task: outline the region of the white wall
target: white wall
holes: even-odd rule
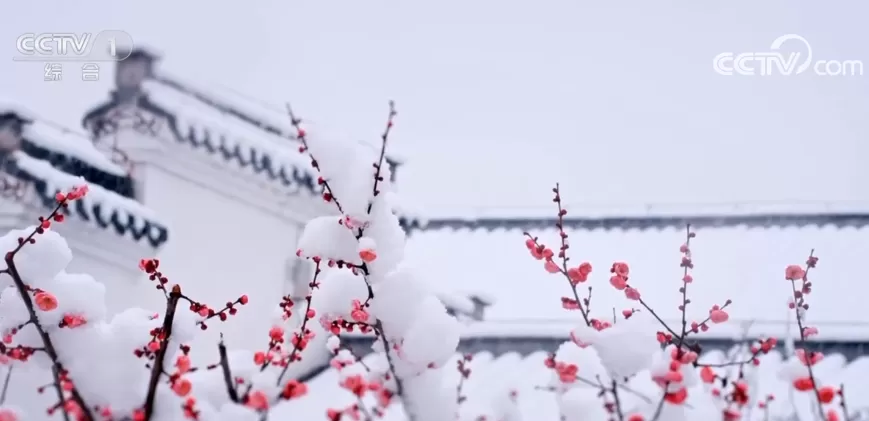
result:
[[[261,349],[267,345],[268,319],[277,311],[280,298],[284,292],[285,261],[294,253],[297,225],[267,213],[249,203],[238,200],[155,166],[147,166],[143,171],[143,203],[157,213],[169,228],[169,240],[160,253],[161,269],[169,278],[171,283],[180,283],[185,294],[216,309],[246,293],[251,302],[225,323],[213,320],[200,343],[212,344],[219,332],[224,332],[228,346],[251,349]],[[209,355],[217,349],[209,349]]]
[[[57,224],[53,227],[64,237],[73,253],[73,258],[66,270],[70,273],[87,273],[106,286],[106,302],[110,317],[115,314],[129,307],[160,308],[163,302],[162,295],[157,292],[138,268],[138,263],[141,258],[153,257],[155,250],[143,239],[140,243],[128,236],[119,236],[113,228],[105,229],[80,219],[73,215],[62,224]]]

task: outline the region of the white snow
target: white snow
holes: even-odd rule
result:
[[[0,99],[0,112],[10,112],[18,115],[31,123],[24,125],[22,137],[44,148],[76,158],[93,166],[98,169],[114,175],[127,175],[126,171],[96,149],[92,141],[85,136],[71,130],[41,119],[38,115],[18,104]]]
[[[372,153],[351,154],[334,137],[311,134],[311,147],[342,215],[316,218],[306,225],[299,244],[299,255],[323,266],[310,302],[319,318],[305,338],[319,351],[336,350],[338,360],[354,358],[316,325],[326,328],[336,318],[372,326],[383,333],[373,345],[374,354],[337,372],[331,369],[308,384],[308,395],[271,408],[272,418],[322,419],[327,409],[352,405],[357,399],[347,391],[349,382],[358,381],[370,392],[363,400],[370,405],[379,390],[402,390],[401,402],[389,406],[383,420],[400,421],[410,412],[417,421],[472,420],[484,415],[507,421],[554,419],[567,410],[594,413],[596,389],[576,380],[570,369],[560,376],[544,366],[545,355],[474,356],[466,406],[456,403],[455,349],[466,334],[433,290],[474,282],[495,311],[494,320],[506,321],[510,315],[540,321],[559,308],[558,297],[567,294],[566,280],[544,272],[541,264],[529,255],[521,236],[485,236],[481,244],[458,236],[442,239],[443,243],[411,242],[415,253],[405,253],[406,240],[388,201],[388,173],[377,188],[385,194],[373,196]],[[15,258],[28,282],[39,287],[37,316],[57,346],[60,359],[86,401],[126,415],[142,404],[150,371],[131,351],[153,344],[151,331],[161,323],[160,313],[131,308],[108,320],[104,287],[90,276],[65,273],[71,254],[63,239],[51,231]],[[704,316],[711,304],[758,294],[766,304],[775,293],[760,285],[784,285],[783,267],[806,259],[805,245],[790,237],[769,239],[766,243],[747,232],[735,230],[741,237],[728,237],[734,230],[711,230],[694,240],[695,277],[697,313]],[[568,341],[556,353],[556,362],[575,365],[578,376],[623,383],[651,401],[626,392],[621,399],[627,412],[649,414],[661,392],[651,379],[667,360],[668,351],[658,351],[653,327],[642,313],[602,331],[574,330],[584,348]],[[592,309],[608,320],[615,299],[626,300],[609,290],[606,280],[609,263],[626,260],[632,265],[631,282],[667,318],[674,318],[663,292],[678,296],[680,233],[663,231],[612,237],[612,232],[590,240],[578,232],[572,242],[576,265],[593,256],[595,292]],[[828,284],[846,281],[824,277],[858,258],[866,239],[852,240],[836,230],[837,249],[822,235],[811,239],[817,242],[822,264],[812,273],[816,280],[812,303],[819,302],[808,314],[813,324],[831,321],[820,297]],[[228,404],[214,372],[189,375],[204,421],[258,419],[251,410]],[[260,371],[249,354],[230,353],[235,375],[252,386],[251,398],[262,396],[264,406],[281,390],[278,366]],[[784,414],[792,407],[786,397],[789,383],[778,381],[782,356],[775,353],[763,357],[761,366],[747,377],[760,393],[777,393],[776,414]],[[665,405],[665,421],[708,418],[717,408],[694,377],[689,376],[675,386],[690,388],[688,406]],[[865,395],[865,368],[856,378],[840,356],[827,356],[818,367],[818,375],[826,385],[844,382],[854,403]],[[193,338],[197,317],[182,304],[174,324],[166,363],[170,371],[180,354],[178,345]],[[6,286],[0,295],[0,331],[6,333],[29,317],[15,288]],[[163,381],[157,388],[156,420],[182,420],[182,399]],[[18,154],[22,168],[65,189],[83,180],[55,174],[49,164]],[[92,186],[90,195],[80,200],[105,200],[129,212],[145,210],[134,201],[109,197],[111,193]],[[39,347],[41,341],[31,324],[14,334],[15,342]],[[710,258],[702,243],[718,239],[731,248]],[[272,337],[288,340],[295,334],[276,318]],[[40,353],[27,368],[43,375],[49,361]],[[13,247],[21,231],[0,238],[0,246]],[[710,298],[705,295],[728,287],[735,296]],[[759,317],[755,310],[727,309],[735,315]],[[805,414],[806,393],[791,402]],[[43,401],[27,400],[28,410],[42,410]],[[59,321],[85,320],[82,326],[65,327]],[[705,361],[723,361],[723,356],[713,353],[702,356]],[[340,267],[334,260],[350,261],[355,267]],[[576,314],[558,319],[578,323]],[[290,353],[285,347],[273,352],[285,357]],[[849,305],[839,292],[838,306]],[[711,268],[703,273],[704,257]],[[534,386],[553,388],[551,393]],[[516,269],[527,266],[536,272]]]
[[[487,338],[510,337],[535,338],[556,338],[567,339],[570,331],[576,326],[577,321],[566,319],[513,319],[487,320],[467,324],[463,331],[463,338]],[[731,318],[727,323],[720,324],[706,332],[699,332],[691,336],[701,339],[738,339],[744,336],[753,338],[772,337],[795,337],[799,333],[795,322],[778,321],[740,320]],[[856,321],[852,322],[821,322],[811,322],[819,331],[818,336],[813,336],[808,340],[853,341],[862,341],[869,337],[869,322]],[[680,320],[666,317],[664,321],[671,326],[679,326]],[[810,310],[807,314],[812,315]]]
[[[235,109],[278,130],[289,139],[295,139],[295,130],[292,126],[284,110],[259,103],[255,103],[249,98],[244,97],[226,88],[204,82],[200,79],[196,81],[173,74],[168,73],[164,70],[159,69],[155,72],[159,78],[164,78],[182,85],[194,94],[207,98],[215,103],[230,109]],[[297,141],[291,144],[298,146]],[[215,109],[214,112],[221,112]]]
[[[243,155],[247,158],[254,153],[258,156],[269,155],[276,171],[283,169],[288,175],[295,171],[307,171],[314,176],[314,171],[310,169],[310,160],[298,150],[299,144],[258,128],[229,114],[223,113],[181,92],[155,81],[146,81],[143,85],[143,90],[148,94],[148,98],[155,104],[176,116],[179,131],[182,136],[186,136],[189,129],[201,132],[209,131],[212,142],[224,144],[229,151],[236,147],[240,148]]]
[[[153,211],[136,201],[119,195],[98,185],[86,183],[83,178],[74,176],[58,170],[45,161],[35,159],[17,150],[13,155],[20,167],[32,175],[46,182],[49,192],[62,190],[66,191],[77,185],[88,184],[90,192],[82,199],[86,203],[101,203],[104,214],[114,211],[120,212],[120,217],[133,216],[135,221],[142,223],[146,220],[160,223],[160,220]]]
[[[472,374],[463,387],[470,408],[464,412],[468,415],[495,414],[511,421],[531,421],[547,419],[559,419],[559,399],[565,410],[574,407],[583,408],[584,420],[598,420],[592,414],[602,413],[602,401],[597,395],[598,389],[579,382],[566,386],[567,393],[558,398],[556,393],[538,387],[565,387],[544,364],[547,355],[541,351],[524,357],[512,352],[497,356],[486,352],[474,354],[469,365]],[[817,373],[825,385],[845,384],[846,399],[854,404],[852,410],[864,405],[868,386],[864,379],[869,375],[869,358],[863,357],[846,364],[838,355],[829,355],[817,367]],[[331,369],[309,383],[311,394],[320,398],[299,401],[292,407],[303,419],[316,419],[329,407],[337,407],[354,402],[351,394],[336,385],[337,371]],[[777,396],[771,407],[771,415],[788,415],[793,408],[787,392],[789,384],[779,379],[777,373],[787,361],[776,350],[759,358],[762,362],[754,374],[756,385],[752,388],[759,397],[771,393]],[[570,344],[564,346],[556,357],[579,364],[578,376],[594,381],[599,373],[607,381],[606,372],[593,348],[580,349]],[[706,384],[698,381],[689,387],[689,396],[685,410],[688,420],[716,419],[716,407],[710,399]],[[658,398],[660,389],[653,384],[648,370],[644,370],[630,380],[626,385],[647,397]],[[641,397],[624,392],[619,395],[626,411],[647,409],[648,405]],[[456,385],[459,377],[455,367],[460,355],[456,355],[442,367],[445,385]],[[738,351],[736,347],[726,353],[712,351],[701,356],[699,361],[712,364],[726,362]],[[795,393],[794,402],[804,418],[808,413],[808,394]],[[387,421],[402,421],[401,415],[390,412],[383,419]],[[749,421],[763,420],[761,411],[754,408]],[[510,391],[516,391],[517,399],[515,404],[509,399]],[[677,411],[679,407],[666,404],[667,411]],[[372,356],[362,360],[368,362],[376,358]],[[667,421],[674,420],[671,416],[662,419]],[[703,418],[711,413],[713,418]],[[719,369],[722,374],[727,370]]]
[[[66,129],[61,128],[42,121],[37,120],[30,124],[24,126],[23,137],[47,149],[65,154],[79,159],[92,165],[96,168],[113,175],[126,176],[127,172],[96,149],[89,139]]]
[[[578,218],[592,218],[694,216],[743,216],[777,214],[787,215],[810,214],[858,213],[865,213],[869,208],[869,202],[862,200],[734,200],[723,202],[638,202],[634,201],[586,202],[565,197],[564,207],[570,209],[569,217]],[[430,219],[450,219],[468,220],[494,218],[498,219],[521,218],[553,218],[555,214],[552,207],[545,203],[529,203],[524,206],[508,207],[495,207],[470,204],[466,206],[426,206],[424,216]]]
[[[855,332],[866,319],[863,313],[863,297],[869,295],[869,286],[853,275],[851,268],[862,259],[861,250],[869,249],[869,229],[825,226],[796,228],[746,228],[742,227],[698,229],[696,238],[692,240],[694,282],[687,287],[692,302],[687,309],[692,320],[707,316],[712,305],[731,299],[734,303],[727,308],[732,320],[753,320],[774,330],[773,325],[782,326],[793,317],[786,303],[791,294],[790,284],[784,280],[784,267],[803,263],[812,249],[820,259],[817,269],[812,270],[813,292],[809,299],[811,324],[842,326],[837,332],[849,335],[847,324],[853,324]],[[561,308],[560,297],[572,295],[565,277],[545,272],[542,262],[533,258],[524,244],[525,240],[520,229],[498,229],[491,232],[443,229],[416,233],[410,237],[407,250],[408,260],[442,290],[463,291],[470,285],[495,297],[497,301],[485,310],[487,320],[517,323],[575,320],[580,315]],[[577,285],[580,297],[585,298],[589,286],[593,287],[591,306],[593,316],[610,320],[614,308],[619,312],[637,304],[609,285],[609,269],[613,262],[624,261],[631,266],[630,284],[641,292],[643,298],[666,320],[679,320],[681,273],[679,247],[685,242],[685,229],[656,230],[569,230],[571,266],[590,261],[593,269],[588,282]],[[558,233],[553,229],[530,231],[543,243],[557,250]],[[729,329],[726,324],[713,326],[709,333]],[[825,336],[826,326],[819,333]],[[642,311],[636,316],[647,317]]]

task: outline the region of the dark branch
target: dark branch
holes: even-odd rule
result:
[[[227,390],[228,395],[231,401],[237,403],[239,402],[239,397],[230,369],[226,347],[223,341],[223,337],[221,334],[221,339],[218,345],[220,360],[220,365],[223,377]]]
[[[148,389],[144,406],[145,421],[150,421],[154,413],[154,408],[157,388],[164,370],[165,358],[167,353],[175,315],[179,301],[182,296],[180,286],[174,285],[169,295],[166,312],[163,321],[160,334],[162,337],[160,348],[157,353],[151,372]]]

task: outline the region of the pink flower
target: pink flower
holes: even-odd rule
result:
[[[284,333],[284,329],[282,327],[278,326],[274,326],[270,329],[269,333],[269,337],[273,340],[276,341],[281,341],[283,338]]]
[[[714,323],[724,323],[729,319],[729,315],[723,310],[718,309],[710,310],[710,320]]]
[[[58,302],[56,298],[51,294],[47,292],[42,291],[35,294],[34,299],[36,305],[40,310],[45,311],[51,311],[57,308]]]
[[[567,272],[568,277],[573,285],[587,281],[587,275],[580,272],[578,268],[570,268]]]
[[[74,314],[65,314],[62,320],[65,327],[72,328],[76,328],[84,325],[88,322],[83,316]]]
[[[377,257],[377,253],[374,250],[365,248],[367,249],[364,249],[359,251],[359,255],[362,260],[367,263],[373,262]]]
[[[558,375],[560,380],[565,383],[572,383],[576,381],[578,369],[577,365],[560,362],[556,364],[555,369]]]
[[[186,355],[180,355],[176,360],[176,366],[181,373],[185,373],[189,371],[191,367],[191,362],[190,358]]]
[[[19,419],[17,415],[13,410],[3,408],[5,409],[0,409],[0,421],[18,421]]]
[[[704,383],[711,384],[715,381],[716,377],[717,377],[713,369],[705,365],[701,370],[700,375],[701,379]]]
[[[574,299],[573,299],[566,297],[562,297],[561,299],[562,303],[562,307],[567,310],[578,310],[580,307],[578,302]]]
[[[614,262],[610,272],[627,279],[629,276],[629,267],[627,263],[621,262]]]
[[[796,349],[795,353],[799,361],[806,365],[814,365],[823,359],[824,355],[820,352],[811,352],[807,353],[804,349]]]
[[[544,265],[544,268],[547,272],[552,273],[558,273],[560,270],[557,264],[552,261],[547,259]]]
[[[255,410],[265,410],[269,408],[269,397],[263,392],[258,390],[250,393],[247,400],[246,406]]]
[[[536,248],[529,249],[531,256],[538,260],[542,260],[543,258],[542,250],[539,249],[535,247]]]
[[[174,382],[171,388],[177,395],[182,397],[188,395],[192,389],[192,385],[190,381],[184,378],[180,378]]]
[[[592,271],[591,263],[585,262],[578,266],[580,267],[568,269],[568,276],[572,284],[576,285],[576,284],[588,281],[588,276]]]
[[[806,274],[805,270],[798,265],[788,265],[785,271],[785,279],[794,281],[796,280],[800,280],[804,278]]]
[[[628,286],[625,290],[625,294],[628,299],[638,301],[640,298],[640,293],[637,289],[629,287]]]
[[[353,300],[352,304],[353,306],[350,315],[353,320],[359,323],[366,323],[369,319],[369,315],[367,311],[363,307],[362,303],[358,300]]]
[[[79,199],[83,197],[88,193],[89,189],[87,184],[83,184],[85,185],[77,186],[73,187],[71,191],[66,195],[66,199],[70,200],[74,200]]]
[[[570,333],[570,337],[573,342],[578,346],[581,348],[585,348],[591,345],[592,344],[584,342],[577,336],[576,336],[575,332],[571,331]]]
[[[618,290],[624,290],[627,286],[627,280],[623,277],[618,275],[614,275],[610,278],[610,282],[612,286]]]

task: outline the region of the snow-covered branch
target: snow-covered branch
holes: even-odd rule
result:
[[[158,311],[127,309],[109,318],[103,285],[87,275],[65,272],[73,254],[52,227],[64,221],[64,208],[88,193],[86,183],[58,192],[56,208],[32,227],[0,237],[0,249],[7,250],[0,273],[0,363],[8,366],[0,398],[0,421],[31,419],[40,413],[75,421],[256,421],[270,419],[307,421],[293,407],[309,395],[308,384],[293,375],[308,347],[326,345],[341,388],[353,398],[333,405],[322,414],[327,421],[393,419],[416,421],[521,421],[519,391],[509,385],[492,385],[484,398],[468,388],[475,379],[477,359],[470,355],[448,365],[459,344],[461,326],[404,259],[406,239],[391,204],[391,185],[385,155],[397,112],[391,102],[378,151],[350,150],[330,137],[308,131],[288,106],[289,120],[323,187],[322,197],[335,211],[307,222],[298,243],[297,257],[311,261],[315,268],[304,299],[283,296],[259,305],[279,305],[261,345],[248,351],[228,349],[222,339],[213,347],[214,359],[197,366],[189,353],[196,333],[231,318],[249,301],[245,294],[215,307],[186,295],[183,282],[171,282],[156,259],[143,259],[139,266],[166,301]],[[609,262],[603,285],[625,295],[626,309],[592,309],[593,262],[572,263],[559,185],[553,189],[558,235],[555,250],[529,232],[523,239],[531,257],[541,262],[543,270],[565,280],[570,292],[559,299],[561,308],[576,315],[571,337],[543,362],[552,380],[539,388],[553,392],[564,420],[672,421],[717,419],[755,421],[750,408],[756,406],[765,420],[776,397],[758,389],[753,381],[763,356],[778,346],[775,338],[752,340],[726,363],[704,361],[696,337],[715,326],[729,321],[729,299],[693,315],[688,285],[695,282],[693,244],[698,236],[689,224],[679,247],[681,278],[672,280],[679,297],[680,325],[670,327],[634,283],[629,262]],[[804,266],[792,265],[784,270],[800,335],[799,346],[780,374],[794,392],[811,394],[816,405],[810,415],[824,421],[849,421],[843,386],[823,385],[814,368],[824,355],[807,349],[807,340],[819,330],[806,324],[807,298],[813,288],[807,274],[819,264],[813,251]],[[52,380],[42,389],[54,392],[53,401],[5,402],[13,367],[18,376],[19,366],[35,367]],[[340,334],[356,331],[374,336],[373,353],[363,359],[341,344]],[[446,373],[459,372],[456,383],[444,382]]]

